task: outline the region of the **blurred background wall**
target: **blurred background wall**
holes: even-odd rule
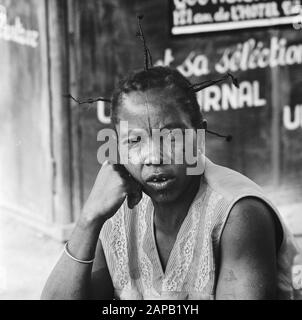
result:
[[[207,135],[207,155],[216,162],[234,169],[246,175],[262,186],[288,219],[295,217],[292,229],[296,234],[302,234],[302,163],[302,27],[292,17],[301,5],[301,1],[239,1],[232,4],[214,5],[215,0],[201,6],[198,1],[126,0],[0,0],[0,119],[0,206],[23,222],[30,224],[42,232],[60,240],[66,240],[92,185],[100,165],[97,161],[97,131],[109,125],[109,106],[103,103],[80,107],[62,96],[67,93],[84,98],[110,95],[117,80],[130,70],[143,67],[143,52],[141,42],[136,36],[137,29],[136,16],[138,12],[144,14],[143,26],[154,63],[168,65],[177,68],[194,83],[217,78],[230,71],[239,79],[240,89],[236,89],[229,83],[219,84],[203,91],[197,96],[210,129],[233,136],[232,143]],[[258,12],[258,18],[250,23],[252,15]],[[287,212],[294,212],[289,218]]]

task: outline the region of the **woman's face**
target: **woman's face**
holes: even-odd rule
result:
[[[132,92],[123,96],[122,106],[119,107],[118,113],[119,123],[116,128],[118,133],[120,155],[121,149],[128,148],[126,169],[136,180],[142,184],[144,192],[150,196],[155,202],[171,202],[181,197],[192,181],[195,177],[187,174],[188,163],[184,154],[185,148],[190,143],[196,145],[196,131],[193,127],[190,118],[188,114],[182,111],[176,98],[180,94],[174,89],[153,89],[143,92]],[[189,142],[182,138],[185,129],[191,129],[190,132],[193,136],[193,140]],[[159,132],[170,138],[172,142],[168,139],[164,139],[165,143],[155,137]],[[181,134],[177,138],[172,134],[172,130]],[[127,127],[123,126],[123,122],[127,124]],[[126,159],[122,157],[124,164]]]

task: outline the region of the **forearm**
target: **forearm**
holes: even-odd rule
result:
[[[83,264],[73,260],[64,253],[63,253],[48,279],[41,296],[41,299],[86,299],[90,298],[90,293],[92,264]],[[98,239],[99,233],[104,222],[104,220],[100,221],[89,220],[82,216],[77,223],[76,226],[68,243],[68,249],[71,254],[78,259],[83,260],[89,260],[93,259],[95,252]]]

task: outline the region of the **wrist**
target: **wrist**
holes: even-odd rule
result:
[[[82,213],[78,221],[79,226],[83,229],[92,230],[100,230],[106,220],[105,217],[101,216],[97,216],[90,213],[86,211],[82,211]]]

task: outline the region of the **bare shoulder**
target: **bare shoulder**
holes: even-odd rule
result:
[[[247,197],[240,200],[235,204],[231,210],[227,224],[232,226],[236,228],[236,226],[244,226],[248,225],[249,227],[256,225],[258,226],[263,224],[267,225],[268,224],[272,227],[274,227],[273,222],[274,221],[273,216],[274,214],[270,208],[260,199],[251,197]]]
[[[259,199],[250,197],[248,198],[244,198],[240,200],[235,204],[230,213],[222,234],[221,242],[222,248],[229,248],[234,253],[240,255],[242,250],[246,250],[250,248],[254,248],[257,246],[263,249],[266,245],[270,244],[271,248],[276,248],[276,219],[275,214],[269,206]]]

